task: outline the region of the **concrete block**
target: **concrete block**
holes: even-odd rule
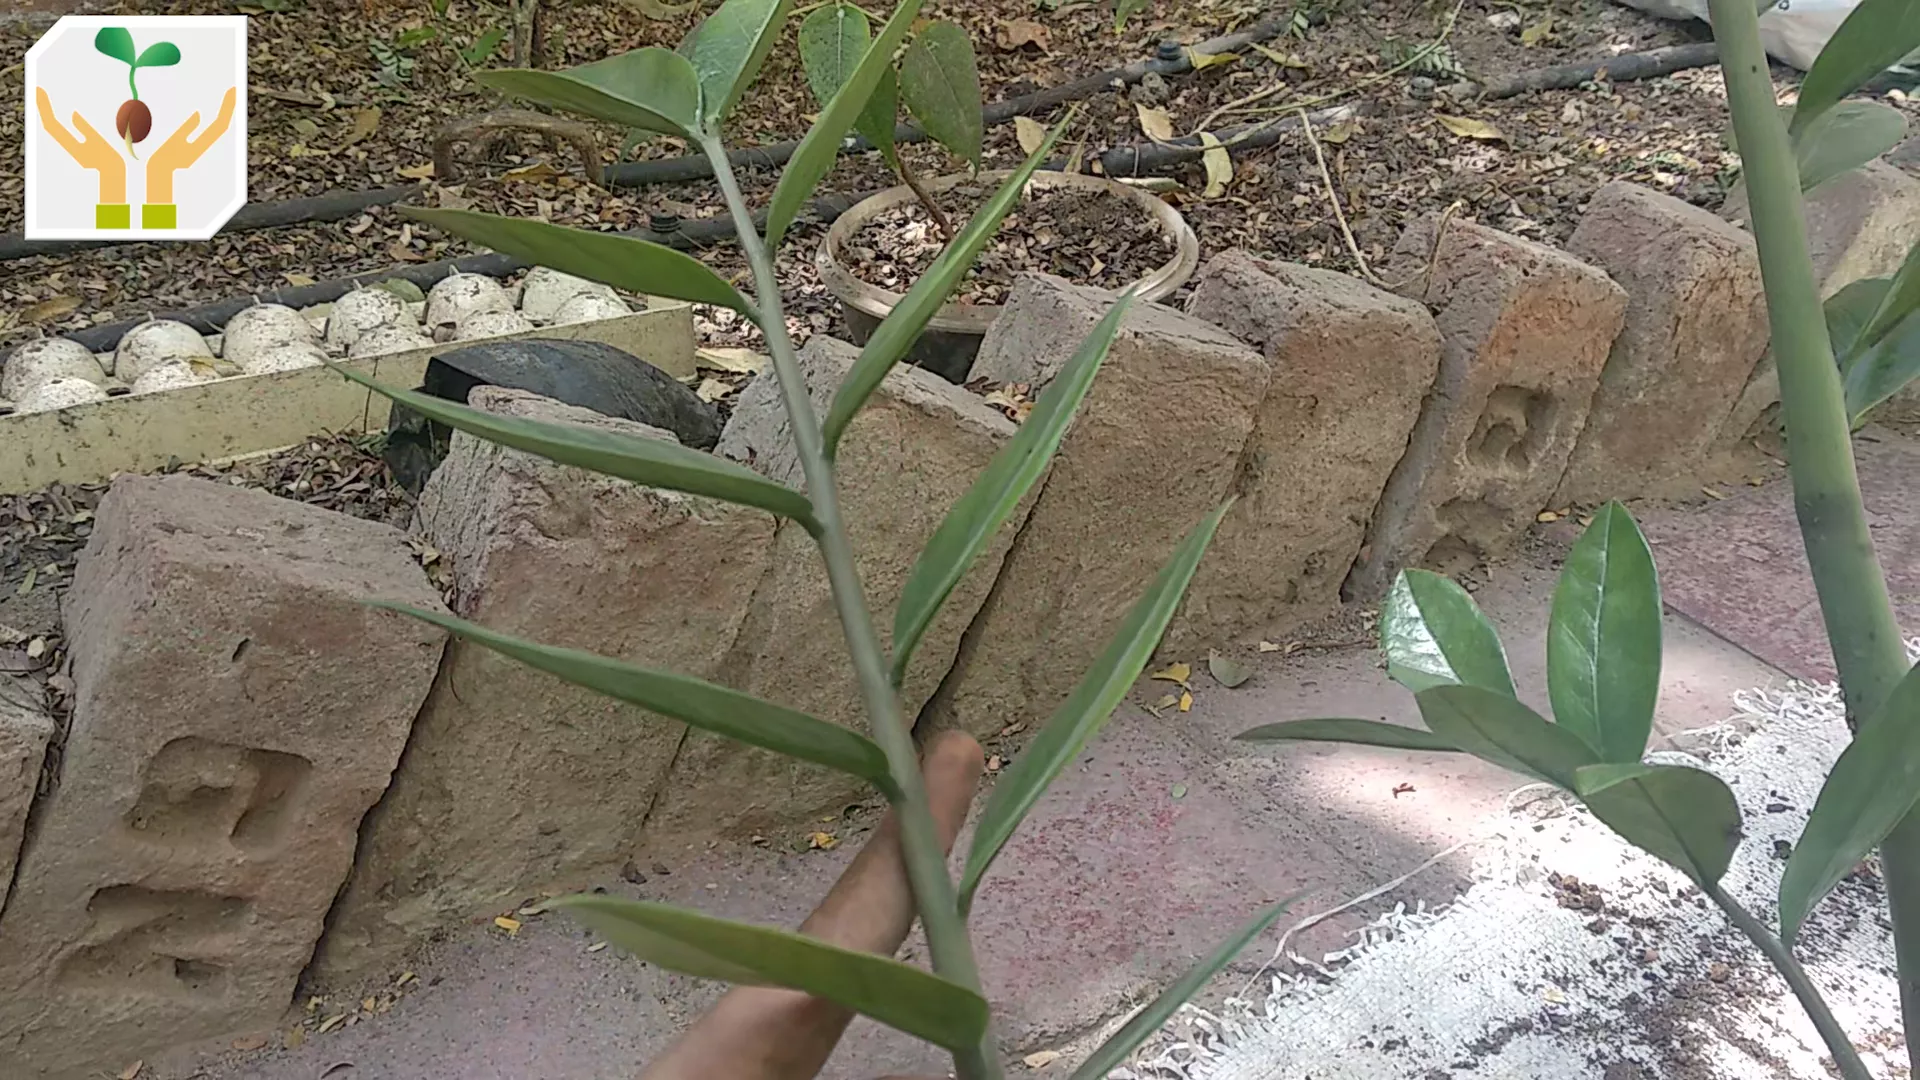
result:
[[[838,493],[866,596],[883,644],[888,647],[900,593],[920,552],[951,508],[1016,429],[1012,422],[972,394],[919,367],[901,366],[892,371],[843,435],[837,455]],[[783,521],[775,545],[774,566],[757,593],[732,658],[731,686],[864,732],[870,726],[816,544],[803,528]],[[732,831],[791,830],[871,792],[856,779],[700,733],[692,734],[655,817],[662,837],[718,828]],[[963,634],[984,601],[1028,509],[1022,505],[948,600],[916,648],[899,696],[904,715],[911,722],[951,668]],[[798,489],[805,486],[774,377],[768,371],[742,391],[718,450]],[[818,335],[801,352],[800,361],[816,410],[821,414],[859,355],[858,348]]]
[[[0,913],[3,913],[25,834],[27,819],[38,788],[46,747],[56,728],[45,708],[42,691],[34,682],[0,674]]]
[[[1602,368],[1625,315],[1626,295],[1604,272],[1565,253],[1471,222],[1447,221],[1436,244],[1440,215],[1431,215],[1410,225],[1397,244],[1389,277],[1406,283],[1401,289],[1432,309],[1444,343],[1439,375],[1372,522],[1365,551],[1348,582],[1348,595],[1368,600],[1383,595],[1399,568],[1418,565],[1457,573],[1508,547],[1552,497],[1582,427]]]
[[[425,623],[363,603],[378,598],[434,609],[441,603],[397,530],[269,495],[192,478],[120,478],[99,505],[94,534],[79,562],[65,610],[76,699],[58,783],[35,820],[0,930],[0,1074],[13,1078],[103,1075],[166,1046],[275,1024],[288,1004],[352,860],[361,818],[386,788],[439,661],[445,635]]]
[[[1213,323],[1260,350],[1274,371],[1242,467],[1239,501],[1220,529],[1189,591],[1185,608],[1169,631],[1168,643],[1212,644],[1254,630],[1278,632],[1325,615],[1339,606],[1341,585],[1354,562],[1387,479],[1402,456],[1439,363],[1440,336],[1428,311],[1419,303],[1372,288],[1349,275],[1229,252],[1208,264],[1187,306],[1190,314]]]
[[[583,689],[467,642],[455,641],[416,725],[402,771],[370,819],[353,874],[315,967],[317,981],[334,986],[385,976],[428,936],[470,919],[500,912],[540,890],[586,887],[630,858],[686,732],[685,725]],[[763,511],[638,485],[568,467],[456,432],[450,453],[422,493],[418,531],[453,564],[455,612],[504,633],[706,678],[716,677],[769,563],[775,521]],[[515,390],[482,386],[471,401],[483,410],[666,440],[671,434]]]
[[[1583,503],[1653,494],[1662,484],[1692,473],[1714,445],[1766,346],[1770,334],[1760,267],[1751,237],[1716,216],[1673,197],[1621,180],[1600,188],[1568,243],[1568,252],[1606,271],[1628,296],[1625,321],[1604,368],[1586,422],[1554,500]]]
[[[1902,265],[1909,250],[1920,241],[1920,181],[1894,165],[1876,161],[1825,183],[1805,197],[1806,237],[1822,299],[1863,278],[1891,276]],[[1722,443],[1737,442],[1755,433],[1780,398],[1778,379],[1770,353],[1755,367],[1730,416],[1722,426]],[[1750,214],[1744,187],[1727,201],[1721,216],[1750,227]],[[1889,402],[1894,413],[1910,411],[1920,415],[1911,390]]]
[[[1015,720],[1038,725],[1065,699],[1181,540],[1228,495],[1268,386],[1271,367],[1258,353],[1217,327],[1169,308],[1141,303],[1127,314],[1106,361],[1053,463],[1050,475],[956,664],[955,672],[923,717],[923,724],[957,727],[989,735]],[[1018,280],[1005,309],[987,335],[971,376],[1044,388],[1109,308],[1114,295],[1039,274]]]

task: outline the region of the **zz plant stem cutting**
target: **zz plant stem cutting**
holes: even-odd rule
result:
[[[804,476],[804,493],[771,481],[743,466],[672,443],[490,415],[427,396],[360,381],[431,418],[496,443],[630,481],[758,507],[799,524],[817,543],[870,720],[870,736],[729,688],[619,659],[512,638],[459,619],[418,611],[408,612],[541,670],[697,727],[859,777],[881,791],[899,815],[906,864],[934,970],[830,947],[811,938],[659,904],[586,894],[555,901],[634,954],[671,970],[725,981],[786,987],[826,998],[951,1051],[959,1077],[975,1080],[1004,1074],[965,918],[987,869],[1049,784],[1100,729],[1154,650],[1227,507],[1222,505],[1194,527],[1079,684],[994,787],[957,884],[950,875],[928,807],[908,718],[902,715],[897,689],[912,651],[945,600],[1041,476],[1092,382],[1132,300],[1122,296],[1041,395],[1030,416],[946,516],[919,556],[900,597],[888,648],[882,645],[860,580],[837,492],[835,450],[851,421],[957,285],[1058,138],[1058,127],[962,229],[872,336],[822,419],[810,401],[787,325],[773,256],[809,196],[833,165],[840,143],[870,109],[919,13],[921,0],[903,0],[870,43],[862,39],[779,181],[758,227],[724,150],[722,125],[785,29],[788,0],[727,0],[675,50],[648,47],[564,71],[511,70],[478,73],[475,78],[511,96],[644,132],[682,137],[708,155],[753,274],[750,297],[688,255],[640,240],[467,211],[423,208],[410,216],[528,261],[632,291],[733,308],[763,330]],[[1102,1077],[1285,908],[1284,902],[1264,910],[1096,1051],[1074,1077]]]

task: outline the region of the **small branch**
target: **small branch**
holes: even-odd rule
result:
[[[1340,196],[1335,186],[1319,141],[1314,132],[1311,119],[1304,109],[1298,114],[1302,130],[1314,154],[1333,212],[1350,254],[1355,261],[1360,275],[1367,282],[1383,289],[1390,289],[1389,285],[1375,274],[1369,267],[1344,214]]]
[[[1703,886],[1703,891],[1728,917],[1732,924],[1749,938],[1769,960],[1787,983],[1807,1013],[1832,1054],[1843,1080],[1873,1080],[1846,1033],[1834,1017],[1820,993],[1784,943],[1753,915],[1745,910],[1716,884]]]

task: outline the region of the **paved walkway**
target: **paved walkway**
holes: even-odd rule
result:
[[[1369,646],[1259,657],[1253,679],[1229,691],[1196,674],[1193,712],[1158,716],[1129,703],[1044,801],[1000,861],[973,919],[984,971],[1010,1049],[1020,1053],[1067,1046],[1174,976],[1262,903],[1302,890],[1301,914],[1325,909],[1401,875],[1464,837],[1519,781],[1469,758],[1311,745],[1273,752],[1230,742],[1233,733],[1282,718],[1346,715],[1414,722],[1411,698],[1386,680]],[[414,986],[392,1010],[283,1049],[284,1030],[266,1033],[268,1048],[149,1062],[149,1076],[217,1080],[425,1080],[610,1080],[630,1076],[718,991],[607,951],[589,952],[590,938],[562,917],[532,918],[514,939],[486,926],[457,937],[418,964]],[[1825,654],[1784,483],[1774,483],[1695,508],[1646,512],[1670,605],[1659,730],[1672,733],[1724,720],[1730,692],[1794,674],[1822,675]],[[850,855],[848,850],[792,855],[753,847],[717,847],[668,857],[643,886],[610,880],[611,890],[692,905],[719,915],[789,925],[798,922]],[[1920,446],[1891,434],[1869,433],[1861,451],[1876,533],[1906,614],[1920,616],[1920,520],[1900,496],[1920,460]],[[1554,576],[1543,558],[1500,567],[1478,596],[1503,632],[1522,694],[1544,707],[1544,630]],[[894,1072],[944,1072],[942,1060],[899,1035],[858,1024],[826,1075],[861,1080]],[[1445,901],[1458,889],[1460,867],[1444,861],[1400,890],[1295,940],[1304,955],[1339,947],[1344,929],[1399,900]],[[1241,977],[1256,969],[1274,943],[1272,935],[1240,961]]]

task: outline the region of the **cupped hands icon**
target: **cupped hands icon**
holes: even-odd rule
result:
[[[77,111],[71,114],[71,127],[61,124],[46,88],[36,88],[36,108],[42,125],[52,139],[82,168],[97,174],[98,184],[95,227],[101,229],[131,228],[131,208],[127,196],[127,163],[120,151]],[[238,88],[228,88],[213,121],[201,130],[201,113],[194,112],[147,158],[141,227],[166,230],[178,227],[175,174],[192,167],[230,128],[236,107]]]

